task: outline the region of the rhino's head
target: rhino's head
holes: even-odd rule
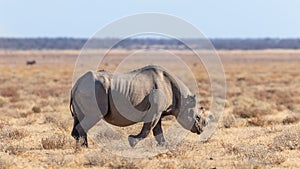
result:
[[[195,122],[190,131],[194,133],[201,134],[203,131],[203,129],[206,125],[207,127],[208,121],[209,120],[205,119],[204,114],[205,110],[202,106],[200,109],[200,112],[195,114],[194,116],[195,120]]]
[[[184,106],[183,110],[186,117],[187,115],[187,120],[189,124],[187,129],[194,133],[201,134],[203,130],[203,129],[208,123],[204,116],[205,109],[202,107],[198,110],[197,104],[196,97],[195,95],[191,96],[190,95],[185,98],[184,101]]]

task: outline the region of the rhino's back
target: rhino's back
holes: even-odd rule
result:
[[[172,103],[172,94],[170,82],[163,74],[163,70],[159,69],[155,67],[148,66],[128,73],[117,74],[111,79],[110,102],[110,111],[104,119],[108,122],[120,126],[127,126],[143,120],[143,113],[149,109],[151,105],[149,101],[149,95],[154,89],[158,89],[163,93],[166,98],[167,102],[164,106],[166,107]]]
[[[152,66],[148,66],[126,73],[115,74],[112,78],[111,83],[111,91],[117,92],[127,97],[131,102],[133,106],[135,106],[139,104],[144,98],[146,96],[154,89],[161,88],[159,89],[165,90],[170,87],[170,83],[169,79],[166,79],[163,74],[164,70],[158,66],[154,66],[150,65]]]

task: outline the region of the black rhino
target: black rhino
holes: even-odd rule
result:
[[[158,144],[164,144],[165,140],[161,125],[162,117],[170,115],[174,115],[180,125],[194,133],[200,134],[207,124],[207,120],[202,115],[204,110],[202,107],[198,109],[197,102],[195,95],[191,93],[184,83],[174,76],[169,73],[163,68],[159,66],[150,65],[127,73],[112,73],[108,71],[90,71],[86,73],[77,80],[71,91],[70,108],[74,121],[73,129],[71,134],[78,142],[81,137],[83,140],[82,146],[88,147],[87,136],[87,131],[95,125],[99,120],[104,119],[107,123],[121,127],[125,127],[139,122],[143,122],[143,126],[140,133],[136,135],[130,135],[128,138],[130,146],[134,147],[139,141],[148,136],[151,130],[152,130]]]

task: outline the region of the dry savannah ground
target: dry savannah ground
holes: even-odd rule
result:
[[[74,139],[70,135],[73,123],[69,107],[69,98],[75,62],[79,51],[46,51],[13,51],[1,50],[0,56],[0,168],[130,168],[300,168],[300,72],[300,51],[294,50],[231,51],[218,51],[223,63],[227,81],[227,95],[225,109],[218,126],[215,132],[207,142],[200,142],[197,136],[190,133],[180,144],[166,152],[150,157],[142,158],[127,158],[113,154],[96,144],[90,139],[90,147],[86,149],[76,147]],[[179,56],[183,56],[193,72],[199,88],[200,103],[208,110],[211,102],[210,82],[203,66],[192,60],[188,51],[171,51]],[[122,58],[128,55],[130,51],[122,50],[112,50],[105,61],[100,67],[104,69],[114,70]],[[164,128],[175,121],[171,117],[163,120]],[[29,60],[36,60],[37,64],[29,66],[25,64]],[[181,71],[176,67],[171,72],[180,76]],[[172,65],[166,58],[165,64]],[[128,134],[135,134],[129,132],[124,134],[124,138]]]

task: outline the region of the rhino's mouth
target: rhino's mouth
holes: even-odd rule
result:
[[[195,124],[197,131],[196,132],[199,136],[203,131],[202,129],[203,127],[200,122],[196,122]]]
[[[202,116],[198,116],[200,117],[196,118],[195,123],[196,132],[197,134],[201,134],[203,132],[203,128],[207,126],[209,121],[207,120],[209,119],[204,119],[204,117]]]

